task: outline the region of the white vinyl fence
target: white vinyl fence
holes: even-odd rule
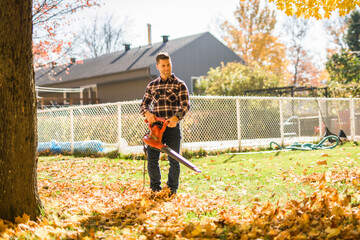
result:
[[[278,97],[210,97],[190,96],[191,108],[189,112],[181,122],[182,136],[182,148],[191,150],[200,149],[211,150],[231,148],[237,148],[241,150],[246,147],[267,147],[272,140],[284,145],[296,142],[311,142],[319,140],[324,133],[324,125],[337,136],[341,128],[350,140],[360,140],[360,98],[300,98]],[[43,151],[49,148],[59,151],[64,150],[71,152],[78,150],[84,151],[88,148],[102,152],[117,150],[123,153],[142,152],[142,139],[147,130],[147,126],[144,122],[144,118],[139,113],[140,99],[139,101],[123,102],[108,104],[91,105],[62,108],[55,108],[44,110],[38,110],[38,152]]]

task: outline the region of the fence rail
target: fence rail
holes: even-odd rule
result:
[[[279,97],[212,97],[190,96],[191,109],[181,122],[182,134],[182,149],[221,149],[235,147],[241,150],[245,147],[251,147],[268,146],[271,141],[278,141],[281,145],[296,142],[310,142],[318,140],[324,133],[325,125],[329,128],[331,132],[337,135],[341,128],[350,140],[359,140],[360,132],[360,98],[301,98]],[[57,146],[61,143],[66,145],[72,153],[81,143],[93,143],[97,141],[101,146],[100,151],[138,152],[142,150],[142,139],[147,130],[147,126],[144,122],[144,118],[139,113],[140,100],[135,101],[81,106],[73,106],[65,108],[54,108],[46,110],[38,110],[38,136],[39,146]]]

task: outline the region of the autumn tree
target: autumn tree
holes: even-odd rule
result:
[[[79,0],[75,1],[69,0],[33,0],[32,16],[33,30],[33,43],[34,61],[35,67],[40,67],[55,61],[62,61],[67,55],[67,53],[71,46],[73,37],[69,31],[64,31],[71,23],[72,18],[75,13],[86,8],[100,5],[96,2],[101,2],[101,0]]]
[[[338,12],[340,16],[344,16],[348,14],[353,10],[360,6],[360,1],[347,1],[337,0],[327,1],[321,0],[323,1],[301,0],[269,0],[275,3],[278,9],[283,11],[289,16],[295,15],[298,17],[308,18],[313,17],[317,19],[329,18],[332,13],[336,11]]]
[[[235,96],[244,95],[245,90],[250,90],[266,88],[276,87],[283,84],[282,80],[278,75],[267,72],[262,68],[258,65],[255,64],[251,66],[245,65],[241,63],[230,62],[225,65],[223,64],[216,68],[211,68],[207,74],[195,83],[195,94],[204,95],[216,95]]]
[[[1,17],[0,28],[0,119],[0,218],[14,221],[15,217],[25,214],[30,215],[33,220],[40,214],[41,204],[38,193],[37,186],[37,160],[36,156],[37,146],[37,123],[35,90],[32,47],[32,1],[21,1],[9,0],[0,2],[0,13]]]
[[[285,76],[287,65],[288,63],[286,59],[285,46],[279,42],[277,37],[273,35],[276,22],[275,11],[270,9],[267,5],[261,7],[260,0],[250,0],[248,1],[240,1],[239,5],[234,13],[236,21],[236,25],[232,25],[228,20],[223,23],[224,39],[228,46],[245,60],[249,64],[255,62],[269,71],[280,76]]]

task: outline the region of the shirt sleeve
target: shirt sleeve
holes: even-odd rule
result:
[[[150,107],[150,105],[152,101],[152,96],[150,88],[151,88],[149,83],[145,90],[145,93],[143,97],[142,102],[140,106],[140,115],[141,113],[144,117],[145,112],[151,112]]]
[[[179,99],[180,105],[180,109],[174,114],[181,120],[189,110],[190,108],[189,94],[186,84],[182,82],[183,83],[180,83]]]

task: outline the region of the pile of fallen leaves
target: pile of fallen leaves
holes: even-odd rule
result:
[[[302,194],[301,200],[293,200],[284,204],[254,201],[250,204],[238,205],[230,204],[226,197],[208,193],[197,196],[182,192],[172,197],[168,189],[154,194],[147,189],[143,190],[142,179],[125,178],[142,171],[141,167],[134,168],[131,162],[112,162],[89,159],[40,162],[39,167],[39,192],[45,207],[45,214],[36,222],[30,221],[26,214],[17,218],[15,223],[0,220],[0,236],[4,238],[47,239],[176,239],[203,238],[246,239],[360,239],[360,214],[357,202],[360,198],[357,192],[340,191],[329,186],[329,182],[339,181],[357,188],[360,181],[360,169],[305,175],[300,181],[304,184],[312,184],[315,190],[311,195]]]

